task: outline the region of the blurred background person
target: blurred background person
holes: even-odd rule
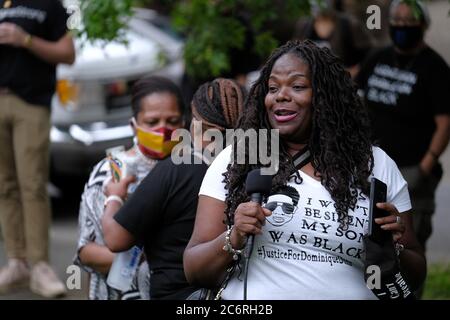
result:
[[[169,142],[172,132],[183,126],[183,120],[184,106],[180,91],[174,83],[166,78],[152,76],[140,79],[132,88],[132,102],[133,118],[131,123],[135,137],[135,144],[131,149],[114,156],[115,160],[122,161],[121,166],[125,168],[124,174],[136,176],[136,184],[140,183],[154,167],[158,161],[170,155],[170,145],[163,153],[159,151],[165,148],[162,144],[174,144]],[[90,275],[90,282],[89,299],[96,300],[114,300],[120,298],[121,293],[107,285],[106,280],[115,255],[104,244],[101,220],[105,203],[114,200],[105,196],[103,187],[113,178],[110,166],[110,159],[106,158],[95,166],[85,187],[80,205],[79,222],[79,235],[77,253],[75,263],[83,267]],[[159,139],[160,145],[148,145],[146,137],[152,138],[164,133],[164,140]],[[136,282],[133,289],[146,290],[138,287]],[[128,193],[133,190],[128,189]]]
[[[342,59],[344,65],[353,78],[358,72],[360,63],[366,56],[373,45],[373,41],[371,35],[367,32],[367,28],[352,16],[343,12],[337,10],[336,6],[341,10],[341,5],[339,1],[327,0],[322,8],[316,4],[312,4],[312,17],[307,17],[299,19],[295,29],[293,38],[301,40],[307,39],[311,40],[321,47],[327,47],[335,54]]]
[[[51,214],[47,190],[49,159],[50,102],[55,89],[55,70],[58,63],[72,64],[76,57],[72,38],[67,32],[66,22],[68,15],[59,0],[34,1],[14,0],[6,0],[1,2],[0,15],[0,143],[2,147],[0,154],[0,220],[8,261],[6,267],[0,270],[0,293],[6,293],[15,288],[29,285],[32,291],[45,297],[54,297],[65,293],[65,287],[49,265],[48,243]]]
[[[204,175],[209,165],[209,160],[194,150],[190,163],[175,164],[170,157],[157,164],[147,177],[143,181],[129,200],[120,209],[120,202],[116,201],[108,203],[102,220],[106,245],[114,252],[127,250],[137,242],[144,244],[144,249],[151,272],[150,291],[152,299],[186,299],[196,288],[190,285],[185,278],[183,266],[183,252],[191,236],[194,224],[198,198],[198,193]],[[219,140],[212,142],[204,137],[205,130],[214,129],[219,130],[224,138],[226,129],[234,128],[243,109],[243,105],[246,94],[245,89],[233,80],[223,79],[216,79],[200,86],[194,95],[191,106],[194,120],[191,125],[191,135],[195,141],[200,141],[203,149],[212,148]],[[122,198],[126,197],[128,179],[118,183],[110,182],[107,186],[107,194]],[[196,121],[201,121],[201,130],[195,131]],[[204,159],[199,163],[194,161],[194,156]]]
[[[383,149],[395,160],[408,183],[414,212],[414,226],[417,237],[422,247],[426,249],[426,243],[432,232],[432,218],[435,208],[435,191],[443,173],[439,158],[446,148],[450,138],[450,69],[442,57],[424,42],[424,35],[431,22],[427,8],[419,0],[416,15],[412,6],[403,1],[396,0],[392,2],[389,16],[392,45],[379,50],[369,57],[362,67],[357,81],[364,94],[364,98],[370,112],[374,137]]]
[[[389,31],[389,23],[388,19],[380,18],[380,23],[381,27],[378,29],[374,29],[368,30],[366,26],[366,23],[369,16],[367,12],[368,7],[372,5],[376,5],[380,10],[380,17],[387,17],[391,0],[335,0],[336,6],[340,8],[338,10],[343,11],[352,16],[361,23],[361,28],[367,29],[366,32],[370,33],[370,35],[376,47],[386,46],[390,44]]]

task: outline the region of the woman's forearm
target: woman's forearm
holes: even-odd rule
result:
[[[184,267],[187,280],[192,284],[204,287],[213,287],[219,284],[223,279],[226,273],[226,271],[233,261],[232,256],[227,252],[223,250],[225,243],[225,232],[215,239],[208,242],[202,243],[186,249],[184,255]]]
[[[413,248],[405,248],[400,254],[400,267],[405,276],[408,280],[413,290],[417,289],[422,285],[425,280],[426,276],[426,260],[422,252],[417,249]]]
[[[79,253],[79,257],[82,263],[98,272],[103,274],[107,274],[112,264],[114,258],[114,254],[106,247],[93,242],[87,244],[81,249]]]
[[[435,117],[436,129],[433,135],[427,152],[422,159],[420,163],[420,167],[426,174],[430,174],[431,171],[434,165],[438,160],[441,155],[445,150],[450,140],[450,117],[447,115],[439,115]]]
[[[114,201],[110,201],[106,205],[102,219],[102,226],[104,239],[105,243],[109,250],[113,252],[118,252],[125,251],[131,248],[135,243],[135,239],[133,235],[116,221],[114,219],[115,214],[120,210],[121,206],[120,202]]]

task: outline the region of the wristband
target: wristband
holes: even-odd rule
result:
[[[123,206],[124,202],[122,198],[116,195],[111,195],[107,197],[104,203],[104,207],[106,207],[109,202],[114,201],[118,202],[121,205],[119,206]]]

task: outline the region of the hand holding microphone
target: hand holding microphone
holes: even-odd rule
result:
[[[246,181],[246,192],[250,197],[250,202],[242,203],[236,209],[234,217],[234,228],[230,239],[233,246],[236,249],[244,247],[246,241],[252,245],[254,235],[261,234],[262,227],[265,223],[265,218],[273,213],[269,210],[261,207],[263,197],[268,195],[271,189],[272,179],[272,175],[262,175],[260,169],[255,169],[248,173]]]
[[[250,202],[240,204],[235,212],[233,232],[230,239],[231,243],[234,248],[242,248],[245,244],[245,253],[243,299],[247,301],[247,286],[249,262],[253,249],[254,239],[255,235],[262,233],[262,227],[265,223],[266,216],[271,215],[271,211],[261,207],[263,197],[268,195],[271,190],[272,176],[268,175],[262,175],[260,169],[255,169],[248,173],[246,181],[246,192],[250,197]]]
[[[272,212],[268,209],[262,208],[260,204],[255,202],[246,202],[239,205],[235,211],[233,232],[231,234],[231,243],[233,248],[240,249],[245,246],[245,244],[249,235],[261,234],[262,230],[262,227],[265,223],[266,216],[270,216]]]

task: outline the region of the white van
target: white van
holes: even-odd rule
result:
[[[130,27],[127,33],[128,46],[117,43],[111,43],[106,45],[85,43],[82,48],[80,39],[75,41],[77,52],[76,61],[72,66],[60,65],[57,69],[57,91],[52,100],[51,161],[52,176],[77,175],[89,173],[93,165],[105,156],[105,149],[119,145],[131,146],[132,133],[129,122],[131,116],[130,89],[133,83],[142,76],[154,74],[165,76],[180,84],[184,69],[182,55],[183,41],[170,30],[168,20],[151,10],[138,9],[130,22]]]

